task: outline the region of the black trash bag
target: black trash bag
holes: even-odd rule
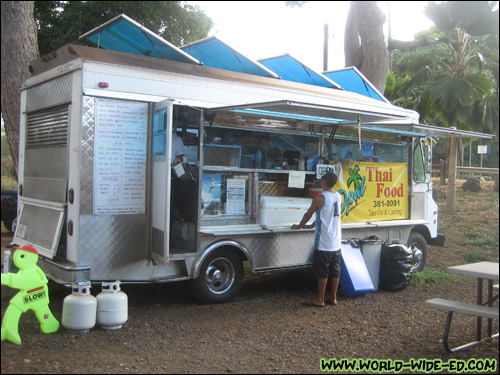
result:
[[[379,289],[391,291],[398,291],[404,289],[410,283],[412,274],[412,252],[405,244],[396,243],[394,244],[383,244],[381,252],[380,272],[379,283]]]

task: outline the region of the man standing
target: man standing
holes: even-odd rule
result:
[[[172,140],[171,163],[172,167],[178,164],[183,162],[184,152],[184,144],[182,138],[175,133],[175,129],[173,129],[172,134]],[[170,210],[170,227],[171,229],[174,222],[176,206],[177,197],[176,192],[176,187],[177,183],[174,170],[172,168],[171,175],[171,187]]]
[[[328,278],[330,276],[332,286],[331,297],[326,300],[326,304],[337,305],[337,300],[336,296],[339,282],[340,273],[341,245],[341,226],[340,222],[341,204],[341,195],[332,188],[337,183],[337,176],[331,172],[327,172],[321,179],[321,186],[324,191],[319,195],[315,197],[310,207],[298,225],[294,224],[291,229],[313,228],[314,226],[316,230],[312,268],[314,274],[318,280],[318,293],[316,298],[309,302],[303,303],[308,306],[319,307],[325,307],[325,294]],[[316,213],[316,224],[306,225],[314,213]]]
[[[171,153],[172,160],[172,165],[175,165],[183,162],[184,150],[184,144],[182,138],[175,133],[175,130],[173,130],[172,135],[172,155]]]

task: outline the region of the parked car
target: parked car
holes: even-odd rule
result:
[[[1,190],[1,219],[6,229],[12,232],[16,229],[13,225],[17,216],[17,202],[18,196],[17,191],[5,191]]]

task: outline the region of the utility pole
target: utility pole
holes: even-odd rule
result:
[[[328,24],[325,23],[324,28],[324,48],[323,67],[323,72],[326,72],[328,69]]]
[[[391,5],[389,1],[387,2],[388,8],[388,47],[392,40],[391,21]],[[392,71],[392,58],[393,52],[391,51],[389,51],[389,70]]]

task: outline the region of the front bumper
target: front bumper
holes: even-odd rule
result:
[[[446,238],[445,235],[439,234],[435,238],[431,238],[428,242],[429,245],[436,246],[444,246]]]

